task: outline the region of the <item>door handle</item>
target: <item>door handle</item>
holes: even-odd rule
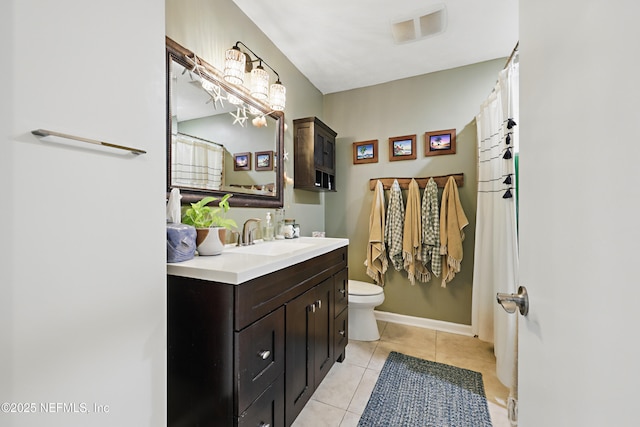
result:
[[[510,314],[515,312],[517,307],[521,315],[525,316],[528,314],[529,306],[529,301],[527,291],[524,286],[518,286],[518,294],[498,293],[496,295],[496,299],[499,304]]]

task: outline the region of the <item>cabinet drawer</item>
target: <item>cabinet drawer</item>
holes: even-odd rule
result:
[[[243,330],[248,325],[310,289],[347,266],[347,247],[343,247],[275,272],[235,286],[236,297],[235,318],[235,331]]]
[[[246,408],[284,371],[284,307],[281,307],[243,330],[235,333],[235,345],[236,373],[234,377],[237,383],[238,412],[242,412]]]
[[[348,305],[348,271],[349,270],[345,269],[337,274],[336,275],[334,281],[334,296],[335,310],[334,312],[336,317],[346,309]]]
[[[334,351],[335,359],[341,362],[344,358],[345,354],[344,354],[346,346],[348,342],[348,310],[344,310],[341,314],[336,317],[334,324]]]
[[[283,427],[285,424],[284,401],[284,375],[280,375],[274,383],[270,384],[251,406],[238,417],[237,422],[238,427]]]

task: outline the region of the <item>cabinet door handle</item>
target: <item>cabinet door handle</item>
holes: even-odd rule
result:
[[[346,289],[339,289],[339,292],[344,296],[346,293]]]
[[[322,303],[322,301],[321,300],[317,300],[316,302],[318,310],[319,309],[321,309]]]
[[[316,310],[316,304],[314,303],[310,305],[310,309],[314,314]]]
[[[268,359],[270,357],[271,353],[269,350],[263,350],[259,352],[258,355],[260,357],[264,360]]]
[[[260,423],[258,427],[270,427],[270,424],[268,423],[260,422]]]
[[[345,336],[345,330],[341,330],[340,332],[339,330],[339,334],[342,336]]]

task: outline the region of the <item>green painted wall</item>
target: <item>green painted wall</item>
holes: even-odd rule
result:
[[[461,272],[444,289],[440,285],[441,280],[433,278],[430,283],[410,285],[405,272],[396,272],[391,266],[387,273],[385,291],[386,300],[378,309],[386,312],[471,325],[471,312],[473,257],[476,204],[476,138],[475,117],[481,104],[490,93],[506,60],[500,59],[354,90],[324,95],[324,115],[327,124],[338,133],[337,148],[337,192],[326,194],[326,227],[328,235],[350,238],[349,259],[350,279],[370,281],[363,264],[366,257],[369,217],[373,195],[369,188],[369,179],[381,177],[423,177],[463,172],[465,181],[460,191],[460,199],[470,223],[465,229],[466,238],[463,245],[464,255]],[[451,129],[457,129],[457,154],[425,157],[424,132]],[[388,137],[417,134],[417,160],[389,162]],[[379,140],[379,163],[353,165],[352,142],[372,140]]]

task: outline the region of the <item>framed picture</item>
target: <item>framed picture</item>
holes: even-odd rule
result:
[[[378,163],[378,140],[368,140],[370,141],[356,142],[353,143],[353,164]]]
[[[456,154],[456,129],[450,129],[448,130],[444,130],[425,133],[425,156],[430,156],[450,154]]]
[[[389,138],[389,161],[406,160],[411,160],[417,158],[416,151],[416,134],[412,135],[397,137]]]
[[[255,171],[272,171],[274,167],[273,166],[273,151],[262,151],[258,152],[255,152]]]
[[[243,153],[236,153],[232,156],[234,156],[234,171],[247,171],[251,170],[251,152],[245,152]]]

